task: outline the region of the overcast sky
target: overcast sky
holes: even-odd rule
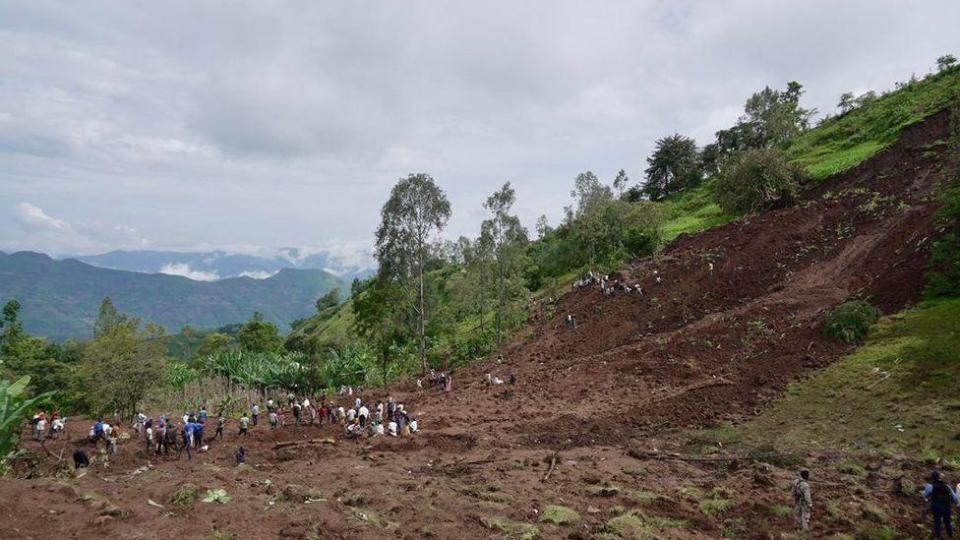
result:
[[[960,1],[860,1],[466,2],[438,1],[350,2],[101,2],[0,1],[0,249],[84,254],[121,248],[253,251],[289,246],[319,246],[350,252],[369,247],[382,204],[396,180],[412,172],[429,172],[447,192],[455,212],[445,236],[474,235],[482,215],[482,200],[507,179],[516,186],[520,216],[529,228],[541,213],[557,222],[577,172],[590,169],[609,182],[621,167],[638,182],[655,138],[679,131],[707,144],[715,131],[733,124],[749,94],[767,85],[781,88],[794,78],[805,85],[804,104],[831,114],[841,92],[888,89],[897,81],[928,72],[941,53],[960,53]]]

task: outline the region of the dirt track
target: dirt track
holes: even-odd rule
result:
[[[940,114],[909,130],[895,147],[840,177],[804,194],[799,204],[676,241],[658,257],[629,265],[620,272],[629,283],[640,283],[645,293],[606,297],[594,288],[568,293],[558,300],[553,316],[540,333],[532,329],[505,350],[506,366],[489,360],[454,373],[455,391],[449,396],[433,390],[419,396],[402,386],[393,390],[419,418],[423,433],[413,438],[312,445],[301,451],[272,449],[276,441],[340,436],[333,428],[271,431],[259,427],[247,443],[250,467],[235,469],[231,456],[237,444],[232,427],[226,441],[193,461],[155,461],[148,470],[138,444],[128,444],[108,470],[97,465],[82,479],[2,480],[0,490],[8,509],[0,519],[0,529],[10,538],[91,537],[106,535],[119,538],[206,538],[216,529],[234,532],[239,538],[422,538],[499,538],[505,534],[482,523],[485,517],[532,523],[549,503],[575,508],[583,519],[573,526],[540,525],[541,538],[590,538],[620,507],[688,521],[686,527],[659,531],[656,537],[767,537],[790,529],[790,518],[771,513],[769,506],[790,504],[785,488],[794,472],[750,461],[708,462],[638,459],[627,452],[680,450],[679,429],[747,419],[780,394],[788,382],[837,359],[849,349],[822,336],[823,313],[848,298],[865,298],[889,313],[915,301],[922,287],[932,232],[932,191],[939,178],[940,157],[926,145],[947,135],[947,114]],[[856,512],[867,500],[885,509],[902,530],[918,535],[914,502],[888,494],[894,479],[920,469],[910,462],[879,462],[863,485],[852,487],[832,468],[823,466],[815,494]],[[184,483],[227,490],[235,499],[226,505],[195,503],[187,509],[170,506],[169,496]],[[693,486],[706,493],[719,487],[737,506],[719,517],[702,512]],[[854,528],[853,520],[820,519],[815,537]],[[483,383],[487,371],[506,379],[512,371],[519,384],[490,388]],[[110,501],[113,508],[79,499],[90,492]],[[563,325],[566,314],[576,314],[579,324],[575,330]],[[323,501],[302,503],[307,490],[315,490]],[[608,483],[622,488],[616,493],[593,493]],[[636,491],[654,492],[670,498],[646,500]],[[843,457],[819,455],[818,466]],[[39,457],[38,472],[49,466],[49,458]]]

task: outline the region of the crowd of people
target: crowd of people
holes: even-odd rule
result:
[[[391,397],[371,403],[364,401],[359,394],[360,388],[345,387],[340,388],[339,399],[329,399],[324,395],[316,400],[290,393],[283,399],[268,398],[261,409],[260,403],[253,403],[236,418],[238,439],[244,440],[253,428],[259,425],[261,414],[266,413],[270,430],[282,429],[290,425],[295,427],[310,426],[322,427],[326,424],[341,428],[345,437],[353,439],[383,436],[410,436],[418,432],[418,422],[406,409],[405,405]],[[175,456],[178,460],[184,452],[191,461],[195,452],[207,452],[212,441],[224,439],[228,419],[223,413],[212,418],[206,404],[193,411],[189,411],[178,417],[164,414],[155,419],[141,412],[136,415],[132,430],[142,441],[145,454],[157,456]],[[122,438],[118,421],[111,425],[101,417],[90,427],[89,441],[98,446],[103,443],[106,454],[115,454]],[[46,416],[41,411],[35,418],[35,438],[46,429]],[[82,448],[74,456],[77,469],[90,462]],[[234,455],[238,465],[246,460],[246,450],[241,446]],[[62,430],[62,420],[56,412],[54,421],[60,423]],[[451,383],[448,377],[444,383],[448,387]]]
[[[642,296],[645,293],[639,283],[631,285],[627,281],[622,281],[617,277],[613,275],[605,275],[590,271],[572,283],[572,290],[576,291],[582,289],[596,286],[605,296],[613,296],[620,292],[629,294],[633,292]],[[654,270],[655,279],[658,284],[662,281],[656,270]]]

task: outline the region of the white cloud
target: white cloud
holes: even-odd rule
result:
[[[27,202],[21,202],[16,205],[14,211],[14,215],[20,225],[29,230],[73,232],[72,227],[67,223],[59,219],[53,217],[44,212],[40,207]]]
[[[172,263],[164,266],[160,269],[160,273],[164,274],[180,276],[197,281],[215,281],[221,278],[216,272],[199,270],[192,269],[190,265],[185,263]]]
[[[260,271],[244,271],[239,274],[240,277],[248,277],[254,279],[261,280],[269,278],[276,274],[278,272]]]
[[[527,227],[543,212],[557,222],[575,174],[589,168],[608,181],[622,167],[637,182],[655,138],[676,132],[695,135],[701,144],[736,117],[750,92],[796,79],[805,84],[804,104],[830,113],[843,91],[889,88],[915,71],[922,75],[939,55],[960,50],[955,21],[960,19],[960,1],[934,0],[906,8],[897,0],[680,2],[660,0],[591,3],[572,1],[509,2],[299,3],[258,1],[227,10],[223,4],[180,1],[140,4],[39,0],[26,5],[0,4],[0,201],[1,210],[29,200],[53,222],[21,210],[0,212],[0,246],[74,252],[137,246],[196,250],[237,246],[268,253],[283,245],[342,246],[341,265],[366,264],[380,207],[396,179],[411,172],[429,171],[448,192],[455,211],[447,235],[476,234],[482,200],[507,179],[513,182]],[[55,227],[72,223],[74,235]],[[112,230],[118,223],[137,231]]]

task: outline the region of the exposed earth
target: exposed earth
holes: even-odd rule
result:
[[[866,466],[867,475],[853,479],[834,466],[847,458],[841,454],[786,454],[762,449],[750,454],[695,448],[695,429],[748,421],[781,395],[787,384],[840,358],[852,349],[823,335],[824,312],[851,298],[866,299],[889,314],[918,300],[933,234],[934,188],[939,179],[949,118],[944,112],[906,130],[899,142],[869,161],[802,194],[797,204],[676,240],[658,256],[623,267],[620,279],[641,285],[644,292],[607,297],[595,288],[571,291],[546,308],[548,315],[532,323],[504,352],[504,365],[492,358],[455,372],[453,393],[429,389],[420,395],[410,382],[389,389],[418,419],[422,431],[410,438],[344,440],[336,427],[256,428],[246,442],[248,465],[235,468],[236,426],[193,461],[147,458],[139,441],[127,441],[106,468],[98,459],[86,475],[56,474],[56,460],[24,436],[32,460],[16,469],[21,478],[0,480],[0,495],[5,503],[0,526],[7,538],[297,538],[513,538],[558,538],[779,538],[793,532],[789,486],[802,460],[813,473],[814,539],[869,529],[876,513],[911,537],[923,536],[921,504],[907,485],[921,483],[927,465],[898,456],[877,457]],[[74,419],[69,438],[47,443],[47,450],[69,462],[74,443],[80,444],[90,423]],[[224,489],[233,499],[224,504],[200,502],[207,489]],[[517,385],[486,386],[485,373],[517,377]],[[310,443],[275,449],[276,442],[316,440]],[[363,396],[369,401],[387,397],[379,389]],[[564,325],[568,313],[577,316],[577,329]],[[197,500],[186,498],[187,485],[196,486]],[[554,504],[576,512],[576,518],[551,508]]]

